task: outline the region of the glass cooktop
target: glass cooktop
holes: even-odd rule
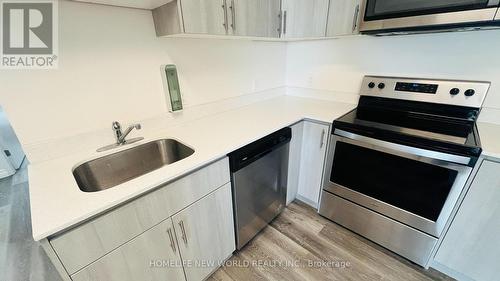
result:
[[[375,97],[362,96],[357,108],[338,119],[334,121],[334,128],[344,130],[366,136],[421,148],[466,155],[477,156],[481,153],[480,143],[475,122],[479,113],[479,109],[474,108],[427,103]]]

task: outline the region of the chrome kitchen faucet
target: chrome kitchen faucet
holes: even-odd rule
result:
[[[140,141],[144,139],[143,137],[134,138],[126,141],[126,137],[131,133],[133,129],[140,130],[142,126],[138,123],[130,125],[125,131],[122,131],[121,125],[118,121],[114,121],[112,124],[112,128],[116,139],[115,143],[98,149],[97,152],[101,152],[115,148],[124,145],[134,143]]]

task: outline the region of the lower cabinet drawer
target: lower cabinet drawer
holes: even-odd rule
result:
[[[71,276],[72,280],[77,281],[134,281],[143,280],[158,281],[173,280],[178,281],[185,280],[181,261],[177,245],[171,219],[170,218],[111,252],[95,262]]]
[[[210,165],[177,180],[106,213],[92,220],[54,237],[49,238],[50,243],[67,271],[71,275],[115,249],[196,201],[230,181],[228,158],[224,158]]]
[[[323,190],[321,200],[319,214],[326,217],[339,224],[406,258],[422,266],[425,266],[438,239],[365,208],[328,192]]]

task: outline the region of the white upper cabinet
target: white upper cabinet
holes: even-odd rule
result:
[[[360,6],[360,0],[330,0],[330,4],[328,17],[327,32],[327,37],[333,37],[337,36],[357,34],[359,31],[359,24],[361,15]]]
[[[226,0],[228,5],[229,31],[230,34],[240,36],[246,36],[276,38],[280,37],[280,23],[281,0]]]
[[[184,24],[184,32],[191,34],[200,34],[223,35],[227,34],[228,23],[227,4],[227,0],[181,0],[183,24]]]
[[[328,13],[329,0],[282,0],[282,11],[283,23],[282,30],[283,38],[296,38],[319,37],[325,37]]]
[[[328,14],[329,8],[329,0],[172,0],[166,4],[153,10],[153,14],[157,35],[162,36],[186,34],[230,35],[237,36],[290,39],[297,38],[317,38],[326,36]]]
[[[157,36],[164,36],[184,34],[199,35],[229,35],[251,37],[274,38],[292,39],[297,38],[317,38],[356,34],[358,30],[361,13],[360,8],[360,0],[147,0],[143,1],[121,0],[74,0],[76,1],[152,10]]]

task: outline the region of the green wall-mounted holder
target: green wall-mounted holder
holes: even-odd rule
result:
[[[162,68],[162,74],[165,88],[168,89],[168,103],[170,112],[174,112],[181,111],[183,107],[180,89],[177,72],[176,65],[163,65]]]

